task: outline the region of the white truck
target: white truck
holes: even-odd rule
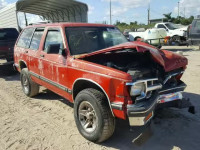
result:
[[[155,28],[161,29],[165,29],[167,33],[167,36],[169,36],[171,40],[171,42],[175,42],[175,44],[180,45],[182,43],[186,42],[186,38],[187,28],[188,28],[187,26],[183,27],[180,27],[179,25],[169,22],[166,22],[162,23],[157,23],[155,26]]]
[[[144,28],[140,28],[142,29],[138,29],[134,32],[129,32],[129,37],[130,41],[138,41],[136,40],[140,38],[144,41],[147,42],[152,45],[156,46],[160,46],[159,47],[164,44],[164,40],[167,35],[167,34],[166,30],[162,29],[160,29],[154,28],[145,30]]]

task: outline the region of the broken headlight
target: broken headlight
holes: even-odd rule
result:
[[[141,82],[142,83],[137,83],[131,86],[130,92],[130,96],[135,96],[133,97],[137,96],[140,96],[145,95],[145,83]]]

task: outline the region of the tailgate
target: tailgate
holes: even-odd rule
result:
[[[0,50],[1,52],[6,51],[10,50],[8,49],[12,50],[15,44],[15,40],[0,40]]]

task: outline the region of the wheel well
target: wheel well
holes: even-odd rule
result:
[[[25,62],[24,61],[20,61],[19,64],[20,70],[25,69],[23,68],[27,68],[27,66]]]
[[[79,80],[75,82],[72,90],[73,92],[73,99],[75,102],[75,99],[79,92],[83,90],[88,88],[92,88],[100,91],[105,95],[107,104],[108,104],[111,110],[112,115],[114,116],[111,105],[109,101],[109,99],[104,90],[97,84],[91,81],[86,80],[82,79],[83,80]]]
[[[100,91],[104,93],[105,94],[103,90],[97,85],[96,84],[91,82],[91,81],[84,80],[80,80],[76,82],[75,83],[73,87],[73,97],[74,101],[79,92],[83,90],[88,88],[92,88]]]

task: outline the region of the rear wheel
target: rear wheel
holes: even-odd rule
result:
[[[172,38],[175,44],[175,46],[179,46],[180,44],[180,40],[181,40],[179,36],[173,36]]]
[[[115,128],[115,120],[107,103],[105,95],[101,92],[95,89],[86,89],[82,91],[76,96],[76,97],[74,105],[74,115],[76,124],[78,129],[82,136],[91,141],[99,143],[104,141],[111,137],[114,132]]]
[[[25,68],[23,69],[22,70],[20,76],[21,83],[23,91],[28,97],[32,97],[38,94],[39,92],[39,85],[32,81],[32,78],[31,80],[30,76],[28,72],[28,70],[29,69]]]

